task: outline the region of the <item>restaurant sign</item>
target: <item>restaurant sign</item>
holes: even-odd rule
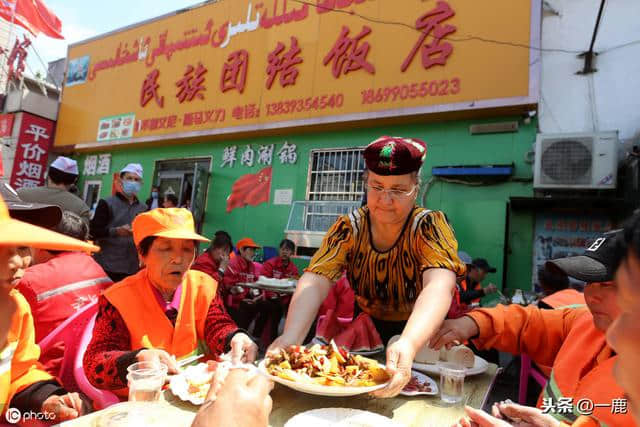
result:
[[[47,168],[48,155],[55,123],[52,121],[27,113],[23,113],[16,149],[13,167],[10,182],[11,186],[17,189],[44,186]]]
[[[531,104],[537,102],[537,51],[527,48],[539,38],[535,23],[539,15],[539,0],[496,0],[490,4],[460,0],[404,0],[399,8],[397,2],[376,0],[233,0],[205,4],[69,46],[69,67],[58,120],[56,146],[100,147],[106,144],[141,142],[184,137],[200,137],[214,134],[466,109]]]

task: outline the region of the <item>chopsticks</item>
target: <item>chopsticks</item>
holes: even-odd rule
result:
[[[191,363],[204,357],[204,354],[199,354],[201,355],[196,355],[183,359],[178,362],[177,363],[177,368],[181,368]]]

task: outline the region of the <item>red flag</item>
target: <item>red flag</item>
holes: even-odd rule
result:
[[[59,18],[40,0],[0,0],[0,17],[9,22],[12,22],[24,28],[35,36],[41,33],[53,38],[64,39],[63,35],[61,34],[62,24]]]
[[[248,205],[255,206],[269,201],[272,172],[272,167],[268,166],[255,174],[246,174],[237,179],[232,186],[231,193],[227,199],[227,212],[231,212],[234,208],[242,207]]]

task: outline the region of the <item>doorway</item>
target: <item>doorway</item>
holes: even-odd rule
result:
[[[178,199],[178,207],[188,208],[192,212],[196,226],[197,231],[201,231],[202,225],[204,218],[206,203],[206,198],[210,174],[211,158],[193,158],[189,159],[172,159],[156,161],[154,184],[159,187],[160,196],[162,201],[165,195],[172,194]]]

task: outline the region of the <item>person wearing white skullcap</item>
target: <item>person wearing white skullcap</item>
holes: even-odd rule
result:
[[[69,191],[74,186],[78,179],[78,165],[76,161],[68,157],[60,156],[49,166],[48,172],[47,185],[43,187],[31,188],[24,188],[17,190],[19,197],[26,202],[33,203],[51,204],[59,207],[63,210],[70,211],[80,216],[88,225],[90,220],[90,210],[83,200]]]
[[[93,218],[90,225],[91,236],[101,248],[100,252],[95,255],[96,260],[114,282],[118,282],[128,276],[136,273],[139,269],[137,251],[134,244],[131,225],[137,215],[148,210],[147,205],[139,201],[137,196],[141,188],[143,177],[143,167],[137,163],[129,163],[120,172],[120,186],[115,195],[99,201]]]

